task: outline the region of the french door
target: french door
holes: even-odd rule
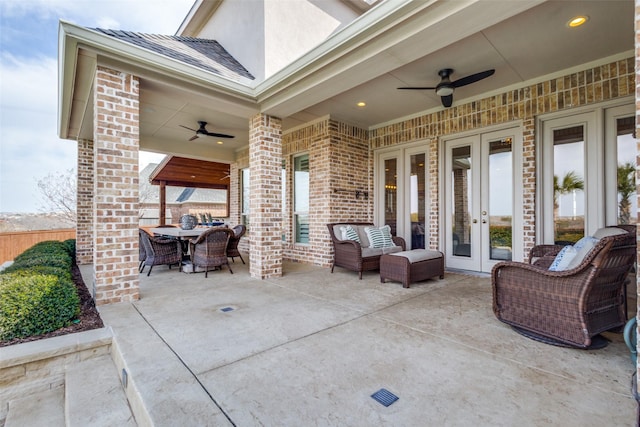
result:
[[[428,199],[427,184],[428,180],[427,171],[427,147],[424,143],[420,143],[398,149],[382,150],[376,154],[377,174],[376,180],[375,219],[376,224],[389,224],[393,234],[404,238],[407,244],[407,249],[425,248],[429,246],[427,225],[427,212],[426,208]]]
[[[542,204],[538,224],[540,228],[540,242],[565,244],[574,242],[586,235],[591,235],[599,228],[607,225],[637,223],[637,201],[635,176],[637,150],[635,134],[635,107],[633,102],[621,105],[609,105],[558,117],[541,118],[542,150],[541,156],[542,172],[540,182]]]
[[[444,140],[444,214],[441,218],[441,222],[444,226],[444,242],[447,266],[451,268],[484,272],[490,272],[495,263],[505,260],[522,260],[522,225],[523,217],[522,194],[522,142],[521,129],[517,127]]]

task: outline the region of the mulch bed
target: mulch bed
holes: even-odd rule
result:
[[[6,341],[0,341],[0,347],[27,342],[84,331],[101,328],[103,324],[102,320],[95,306],[95,304],[83,280],[78,267],[74,264],[72,271],[72,277],[77,289],[80,300],[80,314],[78,317],[79,322],[70,325],[51,332],[40,335],[23,338],[17,338]]]

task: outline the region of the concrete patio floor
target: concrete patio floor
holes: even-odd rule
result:
[[[134,303],[100,307],[104,322],[113,329],[114,343],[122,359],[115,361],[119,372],[124,368],[128,375],[127,395],[133,409],[142,407],[149,420],[136,419],[139,425],[176,426],[204,425],[269,426],[447,426],[455,425],[518,426],[560,425],[565,426],[635,425],[637,404],[630,391],[634,368],[621,334],[605,334],[612,341],[605,349],[589,351],[556,347],[525,339],[493,316],[490,278],[447,272],[444,280],[433,279],[404,288],[397,282],[380,283],[377,272],[367,272],[360,281],[357,274],[337,267],[332,275],[329,269],[285,262],[283,277],[265,280],[251,279],[247,266],[236,260],[233,275],[226,271],[188,274],[156,266],[150,276],[141,275],[141,299]],[[370,397],[383,387],[400,398],[387,408]]]

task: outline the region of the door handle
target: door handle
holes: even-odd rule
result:
[[[483,219],[482,222],[484,224],[488,223],[487,222],[486,219]]]
[[[474,224],[478,222],[478,220],[477,219],[473,219],[472,221]]]

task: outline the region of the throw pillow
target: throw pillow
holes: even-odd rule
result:
[[[575,257],[571,261],[567,267],[567,269],[572,269],[578,266],[584,259],[597,243],[599,239],[590,236],[586,236],[578,241],[574,246],[577,252]]]
[[[569,264],[575,257],[577,253],[577,249],[570,245],[566,245],[568,246],[563,247],[561,251],[557,254],[554,260],[549,268],[549,271],[562,271],[566,270]]]
[[[360,243],[360,239],[357,232],[354,230],[352,226],[348,225],[340,228],[342,240],[352,240],[357,242]]]
[[[390,231],[390,225],[386,225],[382,227],[366,227],[365,230],[368,239],[370,243],[370,248],[382,248],[391,247],[395,246]]]

